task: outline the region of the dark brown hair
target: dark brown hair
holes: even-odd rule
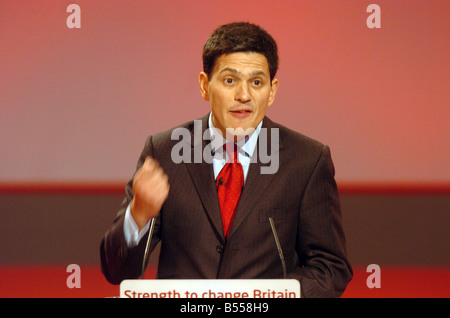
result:
[[[210,80],[212,73],[216,61],[221,55],[226,54],[240,52],[254,52],[262,54],[266,57],[269,65],[270,77],[272,81],[278,69],[279,62],[278,55],[277,44],[270,34],[261,27],[257,25],[245,22],[235,22],[218,27],[210,36],[204,46],[203,51],[203,70],[207,75]]]

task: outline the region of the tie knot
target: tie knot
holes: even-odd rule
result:
[[[236,144],[234,143],[229,142],[229,143],[224,144],[223,147],[226,152],[228,156],[228,162],[238,162],[238,149]]]

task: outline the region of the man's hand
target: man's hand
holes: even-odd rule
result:
[[[150,219],[157,217],[163,204],[168,196],[169,190],[168,176],[164,172],[157,161],[149,157],[147,157],[142,167],[136,173],[133,183],[133,188],[134,196],[130,208],[131,213],[140,231],[147,224]]]

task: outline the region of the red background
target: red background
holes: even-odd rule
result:
[[[131,176],[146,136],[202,116],[210,109],[200,95],[197,76],[202,69],[201,56],[202,46],[213,29],[224,23],[244,20],[262,25],[277,39],[280,53],[279,93],[268,114],[272,119],[330,145],[335,163],[337,181],[342,184],[392,184],[448,186],[450,177],[449,163],[449,46],[448,1],[397,0],[393,1],[374,1],[381,7],[381,29],[369,29],[366,24],[368,1],[234,1],[114,1],[26,1],[16,0],[0,2],[0,142],[2,146],[0,183],[35,182],[123,182]],[[74,2],[81,7],[81,29],[69,29],[66,24],[68,5]]]

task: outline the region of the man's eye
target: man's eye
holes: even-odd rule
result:
[[[263,83],[259,80],[254,80],[253,83],[255,86],[261,86],[262,84]]]
[[[227,78],[223,81],[227,84],[233,84],[234,82],[235,81],[231,78]]]

